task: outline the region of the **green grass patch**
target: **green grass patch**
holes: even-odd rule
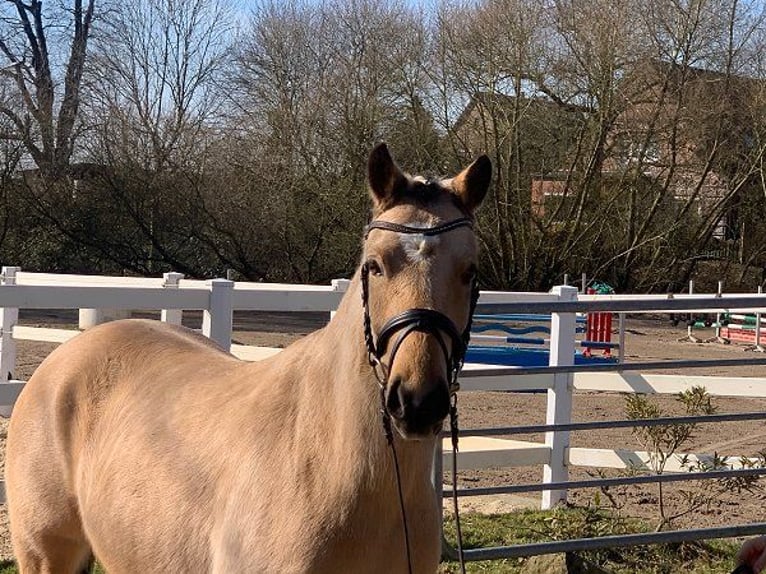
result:
[[[0,574],[18,574],[18,569],[14,561],[0,561]],[[91,570],[91,574],[106,574],[104,570],[97,563]]]
[[[523,511],[499,515],[463,514],[461,520],[465,549],[516,544],[644,532],[649,531],[648,524],[635,519],[626,519],[606,510],[593,507],[558,508],[552,511]],[[578,554],[584,559],[613,574],[675,574],[679,572],[690,574],[718,574],[731,570],[738,545],[728,541],[704,541],[691,543],[632,547],[608,549]],[[467,566],[468,573],[516,574],[522,571],[526,558],[471,562]],[[445,535],[454,546],[454,520],[445,517]],[[441,564],[440,574],[459,573],[459,567],[455,561]]]

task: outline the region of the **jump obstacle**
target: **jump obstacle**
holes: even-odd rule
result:
[[[693,342],[703,342],[693,334],[694,329],[709,328],[715,328],[715,336],[704,340],[704,342],[717,342],[725,344],[736,343],[748,345],[745,350],[754,350],[762,352],[766,349],[761,345],[766,333],[762,324],[762,313],[756,313],[744,314],[740,313],[722,313],[718,312],[714,322],[708,318],[690,318],[687,324],[687,336],[680,340],[689,340]],[[722,294],[722,282],[719,281],[717,295],[719,298]],[[693,282],[690,280],[689,293],[693,294]],[[758,286],[758,294],[762,294],[762,287]]]
[[[728,315],[728,324],[720,328],[720,337],[729,342],[741,343],[752,346],[752,350],[765,351],[761,344],[765,333],[762,326],[760,313],[754,314],[732,314]]]
[[[471,342],[466,357],[467,361],[478,363],[528,367],[547,366],[549,362],[549,348],[533,348],[550,345],[550,327],[545,324],[551,321],[551,315],[526,314],[486,315],[477,314],[474,318]],[[581,352],[575,352],[574,362],[578,365],[591,363],[614,362],[611,351],[615,348],[619,348],[619,343],[612,342],[612,312],[592,312],[576,318],[576,333],[586,336],[576,344],[585,349]],[[601,356],[594,354],[594,350],[603,350]],[[588,289],[588,294],[595,294],[596,290]]]

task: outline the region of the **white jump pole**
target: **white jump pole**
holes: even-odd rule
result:
[[[716,313],[715,325],[714,328],[714,336],[704,342],[709,342],[728,343],[721,336],[721,313],[719,309]],[[716,296],[718,298],[722,298],[723,286],[723,281],[718,281]]]
[[[720,333],[721,331],[720,322],[721,324],[721,314],[719,309],[716,315],[716,321],[715,334],[716,340],[721,341]],[[717,297],[722,297],[723,281],[718,281]]]
[[[695,337],[693,333],[694,325],[694,318],[693,314],[688,315],[690,318],[687,323],[687,338],[688,340],[696,343],[700,342],[698,338]],[[689,295],[694,295],[694,281],[690,279],[689,284]]]
[[[625,329],[626,313],[621,311],[618,315],[618,345],[619,343],[618,352],[618,363],[625,363],[625,340],[626,336]]]
[[[755,314],[755,345],[753,350],[760,352],[764,352],[764,349],[761,344],[761,315],[760,311]],[[760,284],[757,291],[759,295],[762,294],[762,287]]]

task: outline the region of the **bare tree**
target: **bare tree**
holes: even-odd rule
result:
[[[79,217],[61,218],[52,203],[44,208],[45,213],[62,231],[98,251],[102,257],[116,261],[123,267],[143,273],[153,273],[169,267],[193,275],[204,275],[211,271],[209,261],[199,257],[189,242],[192,190],[203,182],[207,148],[213,140],[222,100],[220,82],[230,40],[231,22],[229,11],[218,0],[185,0],[174,2],[159,0],[131,0],[112,7],[101,26],[101,41],[94,50],[87,77],[89,92],[87,113],[93,127],[84,152],[96,167],[88,183],[89,191],[77,200],[109,210],[102,216],[110,220],[119,215],[113,225],[100,228],[88,225],[89,217],[82,211]]]
[[[456,156],[484,149],[494,154],[494,200],[481,219],[481,236],[486,245],[485,272],[496,286],[545,289],[565,272],[587,271],[624,288],[664,288],[687,277],[703,254],[721,250],[721,226],[752,181],[764,151],[753,142],[757,121],[758,81],[742,77],[763,10],[734,0],[679,2],[664,0],[610,3],[559,0],[543,4],[521,0],[497,0],[474,7],[444,5],[440,14],[434,83],[443,100],[441,117]],[[471,102],[459,116],[453,102]]]
[[[7,237],[15,231],[15,225],[19,222],[14,219],[14,200],[16,184],[13,180],[15,174],[23,153],[23,146],[21,142],[13,139],[0,139],[0,252],[5,251]],[[0,117],[0,130],[11,128],[9,119]]]
[[[423,102],[426,79],[422,72],[426,56],[421,16],[402,3],[383,4],[365,0],[357,2],[330,2],[325,4],[264,2],[257,5],[250,28],[241,40],[235,79],[242,108],[240,120],[243,161],[239,161],[239,169],[252,174],[251,189],[272,216],[264,223],[273,231],[267,240],[287,265],[286,276],[300,280],[323,280],[351,269],[359,249],[357,236],[368,214],[363,162],[359,161],[361,150],[369,149],[377,140],[390,138],[401,144],[400,153],[414,161],[406,167],[417,170],[426,163],[433,167],[439,148]]]
[[[205,125],[215,121],[224,100],[220,83],[228,55],[232,20],[231,11],[219,0],[128,0],[117,5],[103,23],[102,40],[94,52],[90,88],[92,95],[90,112],[99,125],[98,138],[94,140],[98,149],[91,150],[92,155],[103,154],[120,157],[148,170],[161,170],[170,165],[187,164],[190,155],[203,148],[206,134]]]
[[[51,51],[66,49],[51,40],[51,16],[44,12],[42,0],[4,0],[5,8],[2,19],[4,27],[0,36],[0,51],[8,64],[0,70],[0,74],[12,80],[18,92],[19,108],[0,104],[0,113],[10,119],[12,126],[3,136],[21,141],[43,174],[54,179],[65,173],[74,149],[77,134],[76,125],[80,106],[82,81],[94,13],[95,0],[73,0],[71,9],[61,11],[69,14],[70,22],[67,31],[69,52],[61,71],[54,63],[60,55]]]

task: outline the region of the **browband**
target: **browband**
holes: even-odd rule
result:
[[[473,222],[471,218],[463,217],[432,227],[421,228],[408,226],[392,222],[380,220],[373,221],[366,226],[364,237],[366,239],[372,229],[378,229],[408,234],[418,234],[426,236],[432,236],[447,232],[460,227],[466,227],[473,228]]]

